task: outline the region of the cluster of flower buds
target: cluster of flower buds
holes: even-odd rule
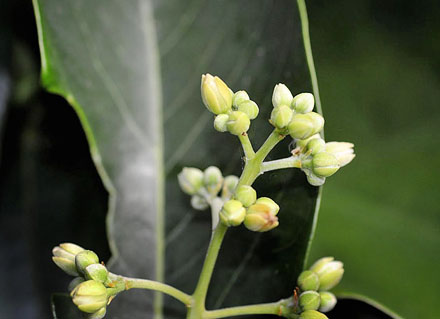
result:
[[[309,269],[302,272],[298,278],[297,283],[300,290],[300,294],[298,300],[298,309],[301,313],[299,318],[306,319],[314,319],[327,318],[323,313],[328,312],[334,308],[337,302],[336,298],[329,290],[336,286],[342,278],[344,272],[343,263],[339,261],[335,261],[333,257],[324,257],[315,262]]]
[[[239,91],[235,93],[218,77],[206,74],[202,75],[201,86],[201,93],[203,102],[209,111],[215,114],[214,127],[218,132],[225,132],[227,131],[234,135],[241,135],[246,133],[250,126],[250,121],[254,119],[258,116],[259,110],[258,105],[249,98],[248,94],[244,91]]]
[[[226,202],[220,212],[220,220],[227,226],[237,226],[243,223],[247,229],[257,232],[266,232],[273,229],[279,225],[277,215],[279,211],[279,206],[271,199],[267,197],[261,197],[257,199],[257,193],[251,186],[243,185],[237,188],[234,195],[234,198]]]
[[[63,243],[53,249],[53,258],[54,263],[68,274],[76,277],[69,285],[69,291],[71,291],[71,296],[74,303],[82,312],[86,313],[88,319],[100,319],[104,317],[106,312],[106,307],[118,292],[124,289],[123,285],[115,275],[110,274],[105,266],[99,262],[98,256],[92,251],[86,250],[79,246],[71,243]]]

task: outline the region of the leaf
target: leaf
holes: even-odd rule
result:
[[[124,4],[115,0],[98,1],[34,0],[42,57],[42,78],[49,91],[63,95],[75,108],[87,134],[93,159],[110,195],[108,223],[109,239],[114,255],[110,263],[112,270],[123,275],[162,279],[189,293],[195,288],[210,235],[210,215],[191,210],[188,198],[178,188],[176,176],[183,166],[219,166],[225,174],[240,174],[242,153],[235,137],[215,132],[212,127],[213,118],[204,108],[201,102],[199,88],[201,74],[207,72],[221,76],[234,90],[245,89],[260,106],[261,113],[249,134],[256,147],[260,145],[272,129],[267,121],[272,107],[270,101],[273,86],[279,82],[286,83],[296,93],[310,89],[295,3],[291,1],[270,2],[262,0],[232,1],[134,1]],[[228,233],[216,267],[208,299],[208,308],[275,300],[290,295],[295,285],[295,279],[302,268],[313,224],[318,189],[308,185],[301,171],[265,174],[255,184],[259,196],[270,196],[280,203],[280,228],[265,234],[253,234],[242,227]],[[160,306],[160,298],[153,306],[153,295],[130,290],[117,297],[109,308],[110,316],[152,317],[154,306],[156,315]],[[166,318],[183,318],[185,308],[167,297],[165,303]],[[271,159],[289,156],[289,143],[287,139],[271,155]],[[162,168],[166,174],[166,215],[162,211]],[[162,138],[160,129],[162,106],[165,144],[162,163]],[[166,249],[166,269],[161,255],[164,245]],[[162,236],[163,218],[166,225],[166,236]]]

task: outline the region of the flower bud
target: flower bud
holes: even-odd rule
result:
[[[229,199],[233,194],[238,183],[239,179],[237,176],[233,175],[228,175],[230,176],[226,176],[224,179],[222,190],[222,196],[221,194],[222,199]]]
[[[220,212],[220,218],[223,224],[224,224],[229,227],[232,226],[236,226],[240,225],[243,221],[246,215],[246,210],[243,206],[242,203],[237,200],[228,200],[223,206],[223,207]]]
[[[220,114],[216,116],[214,122],[214,127],[217,131],[222,132],[226,132],[227,130],[227,123],[229,119],[229,115],[227,114]]]
[[[327,319],[329,318],[325,315],[315,310],[307,310],[303,312],[300,315],[299,319]]]
[[[320,292],[321,303],[320,304],[319,311],[322,312],[328,312],[332,310],[335,306],[337,302],[337,300],[334,294],[330,293],[332,292],[322,291],[324,292]]]
[[[242,90],[238,91],[233,95],[233,106],[236,108],[238,108],[239,105],[245,101],[246,101],[250,100],[249,96],[246,91]]]
[[[271,199],[266,197],[263,197],[258,199],[255,203],[248,208],[244,222],[245,227],[252,231],[265,232],[271,230],[279,225],[278,219],[276,216],[279,210],[279,206]]]
[[[80,284],[73,290],[71,294],[73,302],[81,311],[88,313],[94,313],[106,306],[108,298],[106,288],[103,284],[97,281],[92,280],[88,280]]]
[[[52,259],[56,265],[68,274],[74,276],[78,276],[79,274],[76,267],[75,262],[75,255],[84,250],[83,248],[77,245],[70,243],[63,243],[58,246],[54,247],[52,251],[53,255]]]
[[[325,144],[325,151],[335,156],[337,159],[340,167],[342,167],[348,164],[353,160],[355,156],[353,148],[354,144],[346,142],[330,142]]]
[[[302,149],[306,148],[307,144],[313,139],[317,138],[321,138],[320,134],[315,134],[310,137],[306,139],[300,139],[296,140],[296,146],[302,148]]]
[[[343,263],[339,261],[334,261],[334,257],[324,257],[317,261],[309,270],[316,272],[319,278],[320,282],[320,290],[330,290],[338,284],[342,278],[344,271],[343,267]]]
[[[325,141],[321,138],[313,138],[315,139],[311,139],[307,144],[307,150],[310,151],[311,155],[315,155],[316,154],[324,151],[325,149]]]
[[[276,128],[281,129],[286,127],[290,122],[293,116],[293,112],[291,108],[289,106],[285,105],[281,105],[274,108],[271,113],[271,124],[275,126]]]
[[[306,291],[311,290],[317,291],[319,287],[319,278],[318,276],[315,272],[308,270],[302,272],[298,278],[297,283],[299,287],[302,291]]]
[[[248,207],[255,203],[257,198],[256,199],[257,195],[255,189],[254,190],[251,186],[245,185],[241,185],[243,186],[238,187],[235,193],[235,199],[236,199],[242,203],[244,207]]]
[[[314,291],[304,291],[299,297],[299,304],[303,311],[312,310],[316,310],[319,308],[320,304],[320,295],[318,292]]]
[[[202,211],[207,209],[209,206],[209,204],[204,197],[197,195],[193,195],[191,198],[191,205],[194,209]]]
[[[223,177],[221,172],[220,169],[214,166],[211,166],[206,169],[205,170],[203,174],[203,180],[206,190],[211,194],[215,196],[220,190],[222,186],[223,182]]]
[[[86,267],[92,264],[97,264],[99,263],[99,259],[98,257],[93,251],[89,250],[84,250],[76,255],[75,260],[76,267],[77,269],[80,273],[84,273]]]
[[[288,126],[289,133],[292,138],[303,140],[301,139],[306,139],[311,136],[321,131],[324,125],[324,120],[322,116],[315,112],[311,112],[306,114],[294,114],[291,121]]]
[[[85,273],[85,278],[88,280],[94,280],[102,283],[106,283],[108,280],[108,271],[106,267],[104,265],[100,264],[91,264],[85,268],[84,275]]]
[[[315,186],[320,186],[324,184],[326,179],[325,177],[321,177],[317,176],[312,172],[308,171],[307,173],[306,171],[307,180],[310,185]]]
[[[203,179],[204,175],[202,171],[200,169],[189,167],[190,168],[186,167],[182,169],[182,170],[178,175],[178,181],[181,188],[183,192],[187,193],[185,194],[193,195],[197,193],[203,185]]]
[[[251,120],[255,119],[258,115],[259,114],[259,110],[258,106],[254,101],[248,100],[249,101],[244,101],[238,105],[237,110],[242,112],[246,114],[249,118]]]
[[[247,114],[244,113],[240,111],[233,111],[230,115],[227,124],[227,128],[230,133],[234,135],[240,135],[248,131],[248,130],[250,126],[250,119]]]
[[[54,256],[53,255],[52,259],[55,264],[65,272],[70,275],[73,276],[78,276],[79,274],[78,272],[74,261],[70,259],[62,257]]]
[[[85,249],[75,244],[71,243],[63,243],[58,246],[65,251],[74,255],[75,255],[84,250]]]
[[[232,107],[232,100],[233,94],[229,87],[218,77],[208,74],[202,75],[201,86],[201,93],[203,102],[210,112],[217,114],[227,113]]]
[[[292,105],[293,110],[298,113],[308,113],[312,111],[314,107],[314,96],[310,93],[300,93],[293,98]]]
[[[82,277],[78,277],[74,278],[69,284],[68,287],[68,291],[71,292],[80,284],[86,280]]]
[[[105,317],[106,311],[106,307],[102,307],[102,308],[98,310],[98,311],[88,315],[87,318],[88,319],[101,319]]]
[[[272,99],[272,103],[274,107],[280,106],[281,105],[285,105],[290,106],[292,102],[293,98],[293,96],[289,89],[288,89],[286,85],[279,83],[274,88]]]
[[[338,161],[335,156],[329,153],[323,152],[322,152],[313,156],[312,163],[313,169],[313,173],[319,177],[328,177],[332,175],[337,172],[339,168],[339,164]]]

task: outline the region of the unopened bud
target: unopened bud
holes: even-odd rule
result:
[[[235,108],[239,108],[238,107],[242,102],[250,100],[249,96],[246,91],[242,90],[238,91],[233,95],[233,105]]]
[[[286,85],[279,83],[274,88],[272,99],[272,103],[274,107],[280,106],[281,105],[285,105],[290,106],[292,102],[293,98],[293,96],[289,89],[288,89]]]
[[[80,284],[73,290],[71,294],[73,302],[81,311],[88,313],[94,313],[106,306],[107,302],[107,294],[106,287],[101,283],[97,281],[92,280],[88,280]]]
[[[75,244],[71,243],[63,243],[58,246],[61,248],[65,251],[74,255],[75,255],[84,250],[85,249]]]
[[[233,111],[230,115],[227,124],[227,128],[230,133],[234,135],[240,135],[248,131],[248,130],[250,126],[250,120],[247,114],[244,113],[240,111]]]
[[[300,315],[299,319],[328,319],[328,317],[322,313],[319,312],[315,310],[307,310],[303,312]]]
[[[68,274],[74,276],[78,276],[79,274],[76,267],[75,262],[75,256],[80,252],[84,250],[83,248],[77,245],[70,243],[63,243],[58,246],[54,247],[52,251],[53,255],[52,259],[56,265]]]
[[[214,166],[211,166],[206,169],[205,170],[203,174],[204,175],[203,180],[206,190],[211,194],[215,196],[220,190],[222,186],[223,182],[223,177],[221,172],[219,168]]]
[[[229,87],[218,77],[208,74],[202,75],[201,86],[201,93],[203,102],[208,109],[210,111],[215,114],[220,114],[228,112],[232,107],[232,100],[233,94]]]
[[[88,315],[87,318],[88,319],[101,319],[105,317],[106,311],[106,307],[102,307],[102,308],[98,310],[98,311]]]
[[[311,112],[306,114],[294,114],[291,121],[288,126],[289,133],[293,138],[298,139],[306,139],[311,136],[321,131],[324,125],[324,120],[322,116],[315,112]]]
[[[229,227],[232,226],[236,226],[240,225],[243,221],[246,215],[246,210],[243,206],[242,203],[237,200],[228,200],[223,206],[223,207],[220,212],[220,218],[223,224]]]
[[[306,291],[302,293],[301,294],[299,298],[299,303],[303,311],[312,310],[318,310],[318,309],[320,305],[320,295],[318,292],[314,291]]]
[[[305,171],[306,173],[308,183],[313,186],[320,186],[324,184],[326,179],[325,177],[316,176],[313,172],[309,171]]]
[[[278,219],[276,216],[279,210],[279,206],[271,199],[266,197],[263,197],[258,199],[255,203],[248,208],[244,222],[244,224],[250,231],[265,232],[271,230],[279,225]]]
[[[235,198],[243,204],[243,206],[248,207],[255,203],[257,198],[257,195],[255,189],[254,190],[251,186],[245,185],[241,185],[243,186],[238,187],[235,193]]]
[[[310,151],[311,155],[315,155],[316,154],[324,151],[325,149],[325,141],[321,138],[313,138],[315,139],[311,139],[307,145],[307,150]]]
[[[329,153],[325,152],[321,152],[313,156],[312,163],[313,169],[313,173],[318,176],[321,177],[328,177],[332,175],[337,172],[339,168],[339,164],[338,161],[335,156]]]
[[[78,277],[74,278],[69,284],[68,287],[68,291],[71,292],[80,284],[86,280],[82,277]]]
[[[321,301],[319,309],[320,312],[328,312],[332,310],[335,306],[337,302],[337,299],[334,294],[330,293],[332,292],[322,291],[324,292],[320,292]]]
[[[202,211],[207,209],[209,206],[209,204],[204,197],[197,195],[193,195],[191,198],[191,205],[194,209]]]
[[[330,142],[325,144],[325,151],[335,156],[337,159],[340,167],[342,167],[348,164],[353,160],[355,156],[353,148],[354,144],[346,142]]]
[[[233,175],[228,175],[230,176],[226,176],[224,179],[222,190],[222,194],[221,195],[222,199],[229,199],[233,194],[234,193],[239,180],[239,179],[237,176]]]
[[[297,283],[299,287],[302,291],[306,291],[311,290],[317,291],[319,287],[319,278],[318,276],[315,272],[308,270],[302,272],[298,278]]]
[[[99,259],[98,257],[93,251],[89,250],[84,250],[76,255],[75,260],[76,267],[77,269],[80,273],[84,273],[87,266],[91,265],[92,264],[97,264],[99,263]]]
[[[203,185],[203,179],[204,175],[202,171],[200,169],[189,167],[190,168],[186,167],[182,169],[182,170],[178,175],[178,181],[181,188],[183,192],[187,193],[185,194],[193,195],[197,193]]]
[[[227,123],[229,119],[229,115],[227,114],[220,114],[216,116],[214,122],[214,127],[217,131],[222,132],[226,132],[227,130]]]
[[[320,290],[330,290],[338,284],[342,278],[344,271],[343,267],[343,263],[339,261],[334,261],[334,257],[324,257],[317,261],[309,270],[316,272],[319,278],[320,282]]]
[[[302,149],[306,148],[307,144],[313,139],[317,138],[321,138],[320,134],[315,134],[310,137],[306,139],[300,139],[296,140],[296,146],[302,148]]]
[[[300,93],[293,98],[292,104],[292,108],[298,113],[308,113],[312,111],[314,107],[314,96],[310,93]]]
[[[289,106],[285,105],[281,105],[274,108],[271,113],[271,122],[276,128],[281,129],[286,127],[290,122],[293,116],[293,112],[291,108]]]
[[[255,119],[258,115],[259,114],[259,110],[258,106],[254,101],[248,100],[249,101],[244,101],[239,104],[237,108],[237,110],[242,112],[246,114],[249,118],[251,120]]]
[[[53,256],[52,259],[55,264],[65,272],[70,275],[73,276],[78,276],[79,274],[76,267],[74,260],[67,258],[57,256]]]
[[[91,264],[85,268],[84,275],[85,273],[85,278],[89,280],[93,280],[98,281],[102,283],[106,283],[108,280],[108,271],[106,267],[104,265],[100,264]]]

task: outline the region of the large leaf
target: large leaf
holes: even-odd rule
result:
[[[260,119],[254,122],[249,136],[259,146],[271,130],[267,120],[271,111],[270,98],[274,83],[285,82],[296,92],[310,89],[300,32],[297,10],[294,1],[249,0],[245,1],[131,1],[124,3],[114,0],[99,1],[35,0],[34,4],[39,28],[44,83],[50,91],[64,95],[75,108],[87,134],[93,159],[110,194],[108,225],[109,239],[114,255],[110,264],[113,271],[126,275],[164,280],[187,292],[194,290],[210,235],[210,215],[191,210],[188,197],[182,194],[177,185],[176,175],[184,165],[204,168],[212,164],[221,167],[225,174],[239,174],[242,165],[240,147],[231,135],[215,133],[211,126],[213,119],[202,106],[199,92],[200,74],[207,72],[220,75],[235,90],[246,89],[261,108]],[[208,300],[208,308],[276,300],[291,294],[296,276],[302,268],[312,228],[318,190],[308,185],[302,173],[293,171],[286,173],[266,174],[255,185],[260,196],[273,196],[282,206],[280,227],[273,232],[258,235],[241,228],[232,230],[227,235],[214,276]],[[108,309],[112,317],[153,317],[153,295],[131,290],[119,296]],[[185,308],[167,297],[165,304],[166,318],[183,318]],[[270,158],[288,157],[289,144],[286,139]],[[166,174],[166,213],[164,218],[162,195],[162,166]],[[162,103],[165,138],[164,160],[162,164],[161,109]],[[162,253],[166,245],[166,269]],[[156,314],[161,301],[156,298]],[[166,234],[161,230],[166,220]]]

